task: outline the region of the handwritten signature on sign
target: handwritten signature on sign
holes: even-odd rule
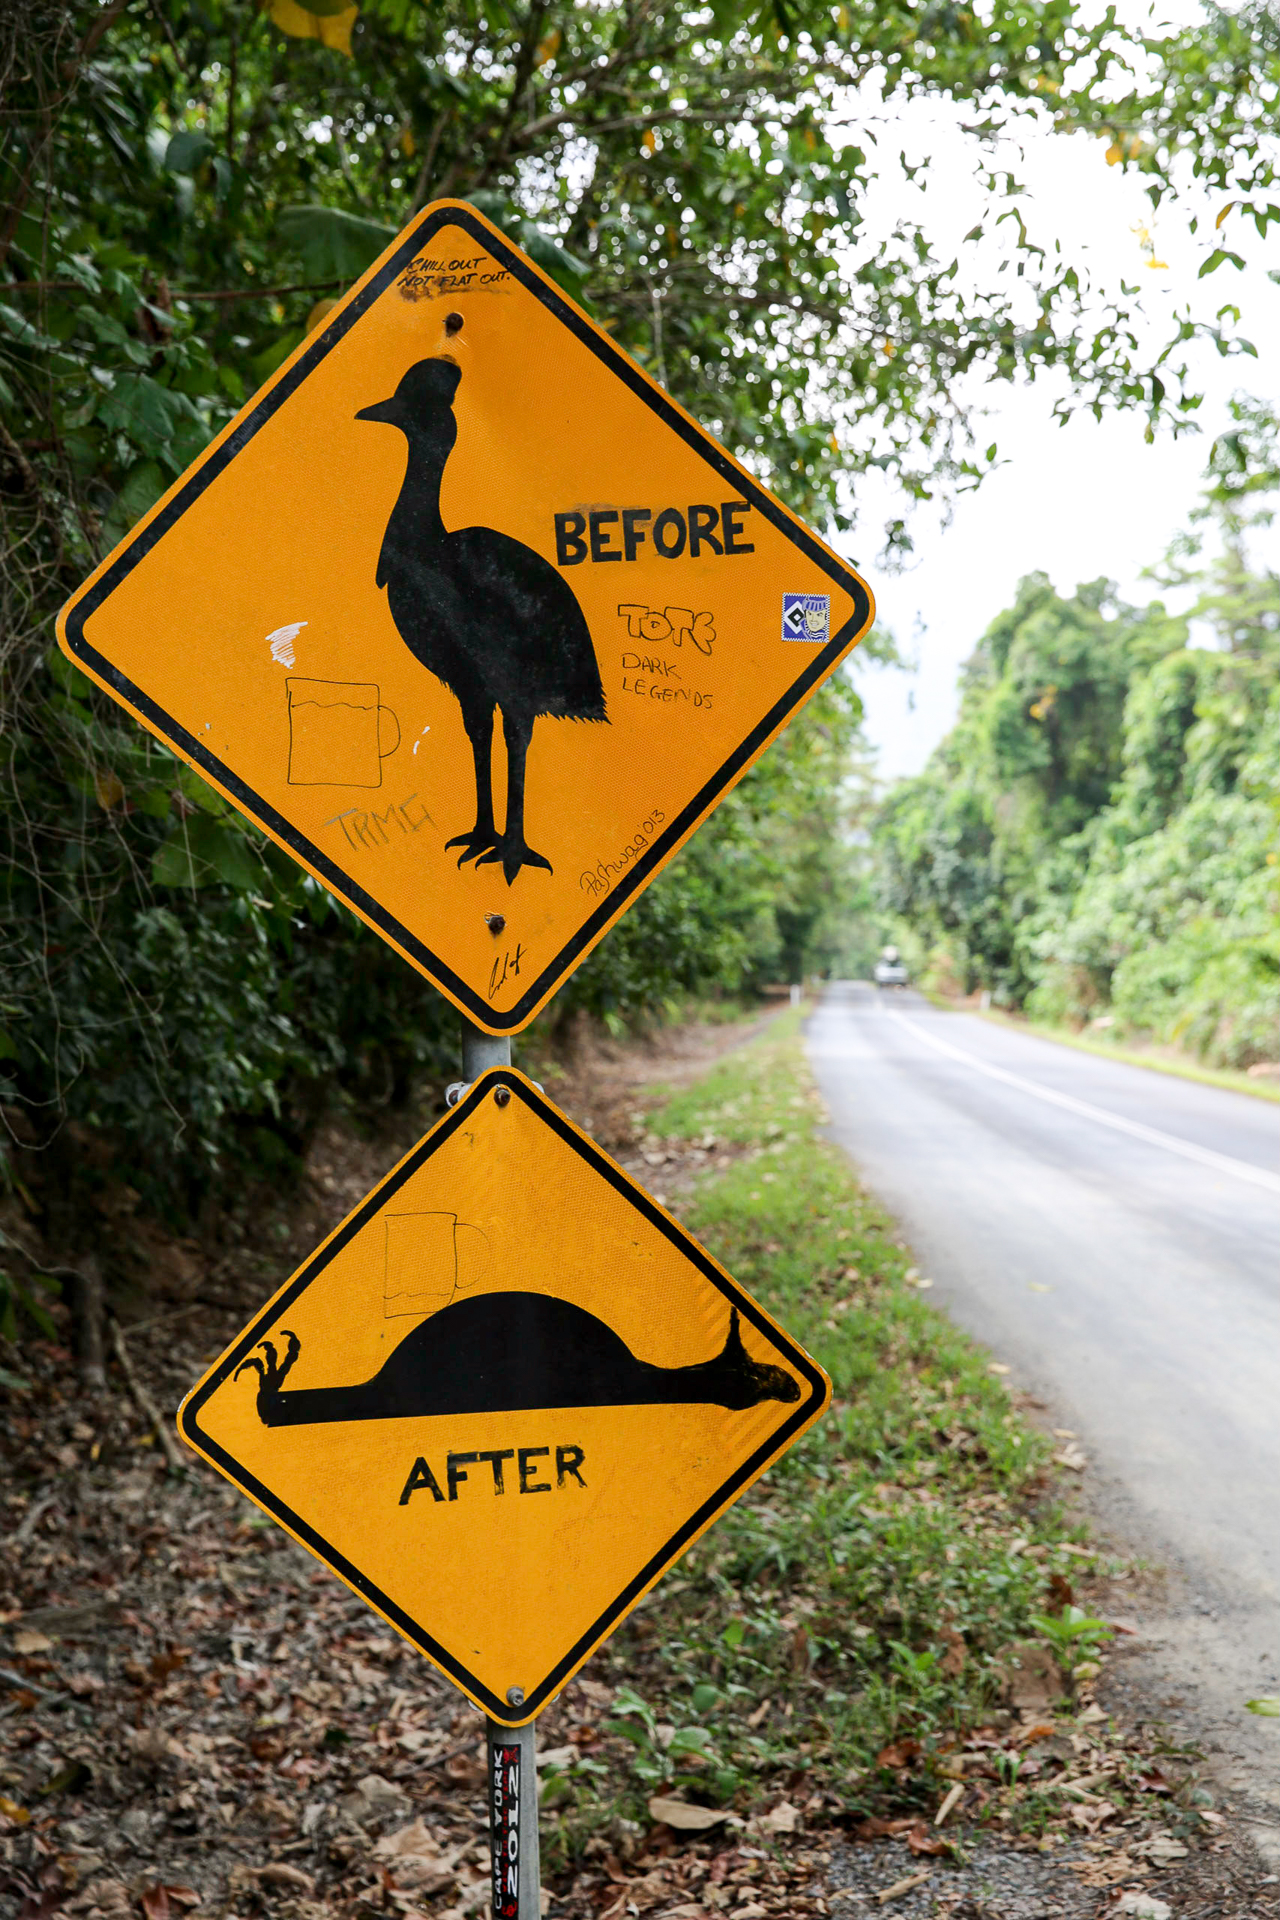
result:
[[[366,848],[377,850],[391,844],[398,832],[402,838],[417,832],[425,824],[435,824],[416,792],[402,801],[391,805],[383,812],[358,806],[347,809],[324,824],[340,826],[349,847],[355,849]],[[416,805],[421,810],[416,814],[409,811]]]
[[[522,962],[526,957],[526,949],[518,942],[514,950],[509,950],[493,963],[488,990],[488,997],[492,1001],[509,979],[520,976]]]
[[[601,860],[595,867],[586,869],[580,876],[579,887],[594,898],[608,891],[614,878],[622,875],[632,863],[642,855],[665,822],[665,812],[656,807],[637,830],[632,839],[619,853],[616,860]]]

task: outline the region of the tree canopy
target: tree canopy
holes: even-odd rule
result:
[[[1182,152],[1259,222],[1273,218],[1259,132],[1275,117],[1274,37],[1263,13],[1214,17],[1202,48],[1188,34],[1146,43],[1062,0],[995,0],[981,12],[939,4],[617,0],[568,7],[548,0],[104,0],[13,0],[0,23],[0,684],[7,755],[0,930],[6,958],[0,1049],[12,1070],[6,1108],[45,1133],[69,1110],[124,1137],[150,1164],[197,1165],[256,1127],[295,1139],[318,1076],[393,1087],[452,1050],[448,1027],[407,970],[164,751],[122,719],[51,648],[51,617],[68,592],[175,478],[421,204],[445,195],[471,199],[523,245],[709,428],[796,508],[838,539],[854,533],[860,474],[883,471],[904,500],[977,482],[995,450],[975,446],[963,396],[975,382],[1059,374],[1058,408],[1126,406],[1173,425],[1195,413],[1175,341],[1152,359],[1128,294],[1108,306],[1035,222],[998,137],[1023,122],[1096,131],[1161,194],[1178,191]],[[563,1004],[624,1011],[708,982],[737,983],[805,960],[843,870],[838,770],[857,721],[857,694],[843,681],[805,719],[580,973]],[[941,256],[918,221],[875,213],[877,185],[928,179],[929,159],[904,152],[894,117],[912,99],[947,100],[960,114],[990,206],[957,257]],[[1111,747],[1070,736],[1103,780]],[[1227,313],[1211,324],[1224,352],[1238,345]]]
[[[1015,606],[992,623],[965,669],[960,719],[922,774],[890,792],[874,826],[878,904],[914,943],[920,964],[964,988],[987,987],[1003,1002],[1058,1020],[1097,1020],[1193,1047],[1217,1064],[1243,1066],[1274,1058],[1280,964],[1275,863],[1280,811],[1280,576],[1251,562],[1245,539],[1271,523],[1264,485],[1274,474],[1275,417],[1261,403],[1239,401],[1235,427],[1214,449],[1207,500],[1221,548],[1206,565],[1196,529],[1179,541],[1158,575],[1165,585],[1198,590],[1185,614],[1172,618],[1161,602],[1129,608],[1101,581],[1063,599],[1042,574],[1022,581]]]

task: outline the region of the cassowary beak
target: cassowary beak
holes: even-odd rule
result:
[[[354,417],[358,420],[397,425],[402,423],[396,403],[396,397],[392,396],[385,400],[371,405],[357,412]]]

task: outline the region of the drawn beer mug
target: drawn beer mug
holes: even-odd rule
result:
[[[397,750],[401,736],[397,715],[380,703],[378,685],[289,677],[286,682],[290,731],[288,783],[376,788],[382,784],[382,760]],[[384,720],[395,733],[386,745]]]
[[[458,1293],[471,1289],[488,1271],[488,1240],[480,1228],[460,1220],[451,1212],[425,1212],[385,1215],[384,1317],[430,1314],[449,1304]]]

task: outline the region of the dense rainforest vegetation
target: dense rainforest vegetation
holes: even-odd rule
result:
[[[908,544],[906,503],[978,482],[991,461],[960,401],[961,375],[1008,382],[1055,372],[1060,409],[1130,407],[1158,434],[1195,416],[1183,349],[1202,332],[1224,353],[1247,350],[1231,307],[1202,323],[1187,316],[1161,352],[1141,347],[1132,300],[1106,304],[1036,222],[998,140],[1023,119],[1105,140],[1109,162],[1142,174],[1157,205],[1206,180],[1263,230],[1278,216],[1260,136],[1275,114],[1276,33],[1265,6],[1208,14],[1206,27],[1144,42],[1066,0],[998,0],[978,11],[928,4],[625,0],[578,8],[545,0],[10,0],[0,23],[0,666],[4,759],[0,801],[0,1104],[10,1139],[82,1169],[100,1149],[151,1204],[183,1214],[229,1170],[290,1165],[334,1089],[358,1103],[402,1099],[417,1075],[454,1067],[457,1020],[413,972],[61,659],[51,637],[57,607],[420,207],[438,196],[468,197],[522,244],[736,454],[870,570],[880,532],[856,520],[857,476],[873,465],[897,483],[905,507],[883,532],[889,553]],[[1161,875],[1218,826],[1195,806],[1210,793],[1252,824],[1259,779],[1244,743],[1263,708],[1264,648],[1247,635],[1222,656],[1180,652],[1175,625],[1034,585],[979,655],[963,721],[987,757],[950,790],[941,819],[917,827],[910,792],[890,803],[894,913],[961,940],[956,964],[1015,993],[1160,995],[1145,937],[1110,931],[1111,904],[1136,928],[1144,910],[1123,878],[1136,835]],[[836,952],[835,906],[855,890],[843,779],[861,711],[853,679],[833,683],[580,971],[553,1011],[622,1019],[683,993],[791,977]],[[991,210],[951,260],[908,218],[874,231],[866,213],[877,179],[928,177],[928,157],[899,150],[897,105],[920,95],[949,100],[961,115]],[[1230,263],[1229,228],[1205,252],[1206,274]],[[951,836],[944,861],[920,849],[930,833]]]
[[[1261,552],[1273,522],[1267,494],[1277,484],[1278,420],[1261,404],[1237,401],[1235,427],[1215,445],[1206,510],[1218,536],[1212,561],[1203,565],[1199,533],[1180,542],[1159,572],[1166,586],[1196,589],[1190,606],[1175,618],[1158,600],[1143,608],[1122,605],[1104,580],[1063,598],[1042,574],[1023,580],[1015,605],[992,624],[965,667],[959,721],[918,778],[897,784],[873,823],[875,899],[927,982],[954,990],[989,989],[995,1001],[1053,1021],[1091,1022],[1182,1046],[1214,1065],[1238,1067],[1276,1059],[1280,1006],[1280,573],[1250,564],[1249,535]]]

